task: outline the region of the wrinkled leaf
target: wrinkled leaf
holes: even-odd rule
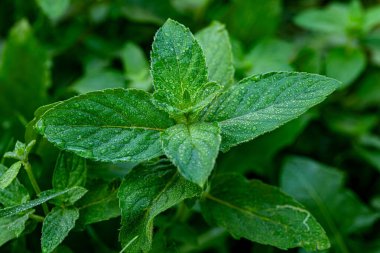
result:
[[[220,130],[217,124],[209,123],[196,123],[190,125],[178,124],[164,131],[161,136],[162,144],[164,152],[177,167],[182,176],[188,180],[201,186],[202,187],[205,183],[211,172],[215,164],[215,161],[219,151],[219,146],[221,141]]]
[[[165,128],[170,127],[173,123],[164,112],[157,110],[151,101],[151,95],[142,91],[135,90],[113,89],[101,91],[89,93],[69,99],[57,105],[45,112],[36,125],[38,131],[45,136],[48,140],[64,150],[70,151],[80,156],[91,159],[105,161],[135,161],[137,162],[147,160],[158,156],[162,154],[161,145],[159,139],[160,134]]]

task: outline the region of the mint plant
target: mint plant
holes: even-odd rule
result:
[[[156,33],[151,52],[151,72],[154,89],[153,94],[143,90],[119,88],[101,90],[87,93],[38,108],[27,128],[26,138],[33,141],[23,148],[28,151],[21,158],[16,151],[8,156],[21,160],[8,168],[1,168],[0,186],[15,196],[25,192],[16,202],[9,203],[0,195],[0,202],[6,207],[0,210],[0,226],[14,222],[18,224],[12,234],[0,232],[0,244],[16,237],[23,231],[29,218],[42,223],[41,247],[43,252],[54,252],[74,228],[82,229],[91,224],[121,215],[121,226],[119,238],[123,252],[149,252],[157,234],[153,233],[155,217],[175,206],[179,207],[172,223],[177,220],[186,219],[187,214],[200,212],[208,223],[223,228],[237,238],[242,237],[258,243],[274,246],[283,249],[302,247],[309,251],[329,249],[330,243],[323,228],[304,206],[277,188],[256,180],[247,180],[244,176],[233,171],[219,172],[216,160],[220,151],[224,152],[241,143],[250,141],[263,134],[269,132],[294,119],[322,101],[341,85],[339,81],[315,74],[292,72],[273,72],[247,77],[235,84],[232,52],[228,34],[223,25],[216,22],[194,36],[188,28],[170,18]],[[16,177],[22,165],[27,165],[27,155],[35,138],[41,146],[46,140],[61,150],[54,170],[51,190],[41,192],[34,180],[30,180],[38,197],[32,200]],[[135,167],[130,171],[126,172],[121,183],[107,184],[87,181],[88,161],[111,163],[131,163]],[[36,206],[43,204],[44,216],[34,214]],[[33,132],[33,128],[46,139],[42,140]],[[51,211],[47,203],[54,206]]]

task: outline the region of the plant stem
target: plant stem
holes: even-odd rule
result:
[[[39,215],[34,214],[30,214],[29,217],[34,220],[38,222],[43,222],[44,221],[44,217]]]
[[[40,187],[39,186],[36,180],[32,171],[32,169],[30,164],[27,160],[26,162],[23,162],[24,167],[27,173],[29,179],[33,188],[37,195],[41,193]],[[50,212],[49,211],[48,207],[46,203],[43,203],[42,206],[45,215],[46,215]]]

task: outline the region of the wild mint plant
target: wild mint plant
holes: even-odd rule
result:
[[[296,118],[313,106],[321,102],[339,86],[339,81],[315,74],[291,72],[274,72],[248,77],[233,85],[234,72],[231,49],[227,32],[221,24],[215,23],[195,36],[184,25],[170,19],[156,32],[151,53],[151,71],[154,87],[153,94],[141,90],[117,88],[91,92],[43,107],[35,112],[36,117],[31,123],[40,134],[64,152],[59,156],[53,177],[53,189],[35,200],[22,202],[0,210],[0,218],[30,211],[32,207],[49,200],[55,207],[43,217],[42,238],[42,252],[52,252],[75,226],[77,219],[83,225],[117,216],[117,212],[105,217],[89,210],[84,214],[78,211],[88,208],[86,202],[94,196],[85,189],[86,159],[104,162],[131,162],[139,164],[125,176],[118,190],[121,219],[120,241],[124,252],[148,252],[152,248],[154,220],[157,215],[176,205],[200,212],[210,224],[221,226],[237,238],[243,237],[256,242],[275,246],[282,249],[302,247],[308,250],[321,250],[329,248],[330,243],[323,229],[311,214],[298,202],[275,187],[267,185],[258,180],[248,180],[231,169],[230,173],[219,173],[215,168],[219,151],[225,152],[234,146],[251,140]],[[54,224],[64,224],[61,229],[54,229]]]

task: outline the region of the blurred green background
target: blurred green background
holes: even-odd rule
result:
[[[16,140],[24,141],[26,125],[33,117],[34,111],[40,106],[86,92],[113,87],[131,87],[152,91],[152,85],[149,69],[149,53],[155,32],[168,17],[175,19],[189,27],[195,33],[215,20],[225,24],[231,39],[237,80],[250,75],[272,71],[299,71],[323,74],[342,81],[342,87],[321,105],[275,131],[233,149],[217,158],[217,170],[239,172],[250,178],[257,178],[280,187],[305,205],[325,228],[332,242],[332,248],[328,252],[347,253],[351,252],[380,253],[380,1],[264,0],[34,0],[0,0],[0,157],[14,146]],[[165,236],[169,250],[157,244],[153,252],[248,252],[269,253],[282,251],[271,247],[258,245],[245,240],[234,240],[218,229],[214,234],[203,233],[207,226],[200,215],[195,214],[191,224],[181,224],[165,231]],[[117,218],[71,234],[56,252],[117,252],[118,246],[117,237],[119,222]],[[38,148],[33,158],[39,169],[38,178],[44,188],[48,188],[57,152],[52,146]],[[0,252],[39,252],[39,230],[1,246]],[[93,173],[94,177],[110,176],[116,174],[114,166],[102,164]],[[165,215],[156,224],[165,224]],[[305,252],[300,248],[289,252]]]

